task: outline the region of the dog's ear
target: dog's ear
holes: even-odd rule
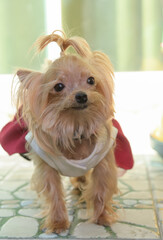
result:
[[[94,51],[93,54],[93,59],[95,64],[97,64],[97,68],[99,66],[101,70],[102,68],[104,72],[112,76],[113,78],[114,76],[114,72],[112,64],[109,58],[105,53],[98,51]]]
[[[113,67],[109,58],[107,55],[99,51],[94,51],[93,54],[92,63],[97,72],[98,75],[99,73],[99,79],[101,79],[100,83],[98,86],[100,90],[103,94],[105,97],[106,101],[109,105],[109,117],[112,116],[114,116],[114,100],[113,96],[114,90],[114,80],[113,82],[114,74]]]
[[[28,75],[32,73],[32,71],[23,69],[19,69],[21,70],[18,70],[16,74],[18,77],[21,83],[22,82],[26,79],[27,76],[30,76]]]
[[[19,70],[18,70],[16,74],[18,77],[21,84],[22,88],[27,89],[31,88],[33,89],[34,87],[34,90],[36,86],[34,85],[39,84],[40,84],[41,78],[43,74],[40,72],[36,72],[31,70],[21,69]]]
[[[17,109],[19,112],[19,108],[23,106],[23,114],[25,114],[25,112],[27,109],[33,112],[33,116],[39,116],[38,110],[39,110],[38,106],[40,100],[38,100],[40,95],[40,89],[42,85],[41,86],[42,75],[44,75],[40,72],[37,72],[29,70],[19,69],[16,74],[17,75],[19,79],[19,83],[16,88],[15,95],[16,93],[17,105]]]

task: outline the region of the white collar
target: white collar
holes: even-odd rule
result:
[[[25,138],[30,145],[33,151],[37,153],[45,162],[53,168],[57,170],[62,176],[76,177],[86,175],[84,174],[92,168],[93,168],[104,158],[111,148],[112,147],[117,135],[118,130],[114,127],[112,127],[112,131],[109,139],[106,128],[103,128],[103,129],[100,135],[93,151],[87,158],[80,160],[67,159],[67,158],[62,155],[60,156],[54,156],[47,154],[44,150],[39,147],[36,141],[33,137],[31,132],[28,133]]]

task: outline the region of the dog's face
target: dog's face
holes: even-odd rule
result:
[[[62,142],[65,146],[70,144],[74,138],[80,138],[83,136],[87,138],[96,133],[97,128],[107,120],[113,116],[114,109],[113,104],[113,83],[111,75],[112,74],[105,71],[105,63],[99,63],[93,59],[92,61],[71,55],[65,55],[52,63],[46,73],[35,73],[21,70],[17,73],[21,82],[20,93],[23,104],[26,119],[31,128],[40,129],[52,137],[56,139],[57,143]]]

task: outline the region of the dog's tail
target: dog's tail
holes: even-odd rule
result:
[[[56,42],[60,48],[61,50],[61,55],[64,54],[65,54],[66,49],[70,48],[68,47],[73,47],[76,52],[82,57],[90,57],[92,54],[92,52],[87,42],[83,38],[76,36],[68,38],[66,36],[64,32],[59,30],[55,30],[57,31],[52,32],[52,34],[39,37],[36,41],[34,45],[36,47],[37,51],[37,52],[41,52],[48,44],[52,42]],[[58,32],[62,34],[62,36],[61,36],[55,32]]]

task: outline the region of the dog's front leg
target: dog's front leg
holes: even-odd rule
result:
[[[36,190],[42,202],[42,206],[44,210],[43,215],[45,218],[43,226],[43,228],[45,228],[47,233],[49,233],[54,232],[59,233],[69,228],[69,224],[67,212],[64,200],[64,196],[62,187],[61,178],[59,174],[56,170],[52,168],[44,162],[41,159],[37,158],[35,171],[32,178],[32,185],[34,190]]]
[[[113,151],[111,150],[108,154],[94,169],[89,183],[85,192],[84,193],[84,197],[87,203],[88,208],[89,207],[93,207],[94,213],[92,220],[94,222],[101,225],[109,225],[117,220],[117,216],[112,206],[112,200],[113,194],[117,193],[117,170],[114,157]]]

